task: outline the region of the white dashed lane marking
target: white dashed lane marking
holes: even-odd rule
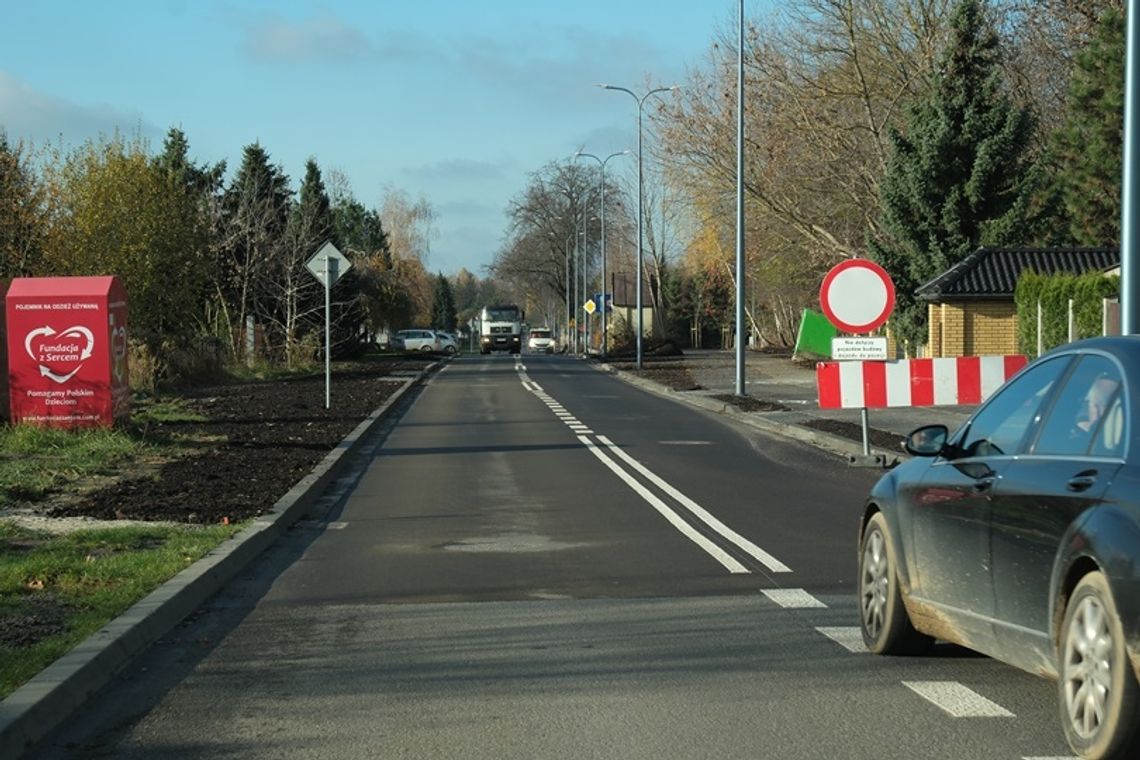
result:
[[[904,681],[903,684],[947,713],[956,718],[971,717],[1015,717],[1013,713],[957,682],[927,681],[912,682]]]
[[[793,609],[826,608],[826,605],[804,590],[794,588],[792,589],[765,589],[761,592],[774,602],[784,608]]]
[[[849,626],[845,627],[817,627],[816,631],[842,646],[850,652],[860,654],[868,652],[863,640],[861,631],[859,627]]]

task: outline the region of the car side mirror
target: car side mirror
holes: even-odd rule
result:
[[[943,453],[945,449],[949,432],[947,426],[940,424],[922,426],[910,433],[904,442],[904,448],[910,454],[916,456],[930,457],[937,456]]]

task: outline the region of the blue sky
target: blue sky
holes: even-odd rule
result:
[[[602,81],[642,90],[647,76],[656,84],[684,83],[686,69],[701,64],[718,30],[735,29],[736,0],[379,0],[343,2],[200,0],[3,1],[4,41],[0,49],[0,125],[12,140],[74,144],[100,133],[140,131],[156,151],[170,125],[185,131],[198,162],[226,161],[235,170],[244,146],[258,140],[297,185],[306,159],[313,155],[325,172],[335,168],[347,175],[358,200],[375,207],[388,186],[428,200],[438,213],[427,268],[452,274],[463,266],[481,275],[503,240],[508,202],[525,188],[528,174],[581,148],[599,154],[636,147],[635,105],[628,95],[595,88]],[[750,0],[747,12],[757,15],[774,0]]]

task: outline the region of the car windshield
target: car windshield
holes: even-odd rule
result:
[[[530,334],[532,338],[549,338],[552,333],[548,330],[533,330]]]

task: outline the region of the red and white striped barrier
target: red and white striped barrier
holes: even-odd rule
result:
[[[1024,355],[961,357],[888,361],[854,361],[822,362],[817,365],[817,383],[820,408],[873,408],[976,404],[984,400],[1028,362]]]

